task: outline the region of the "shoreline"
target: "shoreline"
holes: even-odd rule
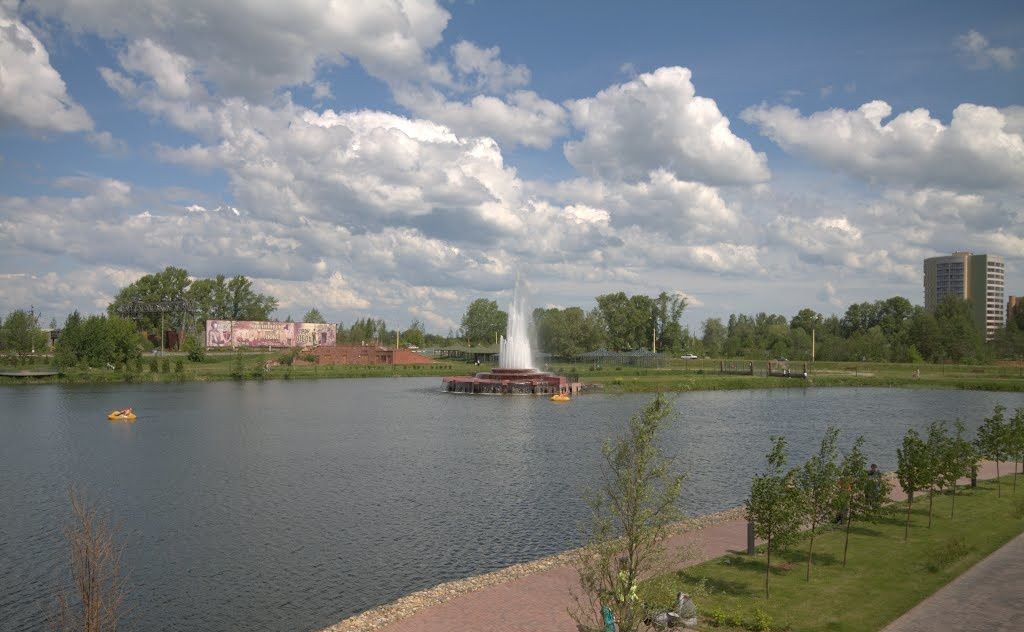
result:
[[[995,392],[1024,392],[1024,379],[1016,376],[987,376],[975,378],[962,376],[940,377],[926,376],[918,378],[893,375],[838,375],[830,372],[812,373],[808,380],[772,377],[708,374],[679,371],[666,371],[635,376],[625,375],[580,375],[585,385],[585,392],[602,392],[611,394],[669,392],[870,387],[951,390],[971,390]],[[402,378],[439,378],[451,375],[471,375],[476,366],[464,371],[458,365],[428,366],[420,368],[380,366],[338,369],[333,367],[297,367],[291,370],[275,367],[260,375],[250,373],[240,377],[224,373],[198,373],[193,369],[187,369],[182,373],[144,373],[126,378],[124,374],[106,371],[89,375],[71,374],[41,377],[0,377],[0,386],[136,384],[175,384],[201,382],[247,382],[331,379]]]
[[[581,547],[526,562],[519,563],[494,571],[442,583],[426,589],[416,591],[392,601],[359,613],[318,631],[320,632],[371,632],[407,618],[424,609],[444,603],[456,597],[488,587],[510,582],[569,563]],[[739,519],[745,516],[745,507],[740,506],[722,511],[686,519],[672,526],[670,535],[697,532],[712,526]]]

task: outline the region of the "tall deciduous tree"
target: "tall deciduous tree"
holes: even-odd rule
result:
[[[772,449],[767,456],[767,468],[764,473],[753,477],[750,495],[746,503],[746,519],[754,525],[755,534],[766,541],[765,597],[769,597],[769,580],[771,565],[771,554],[776,547],[785,546],[794,541],[799,532],[803,515],[800,493],[796,486],[794,470],[785,471],[786,461],[786,442],[784,437],[772,437]]]
[[[39,329],[37,319],[29,312],[25,310],[14,310],[5,317],[0,325],[0,352],[19,354],[24,354],[44,349],[47,343],[47,335]]]
[[[897,449],[897,476],[903,490],[907,495],[907,509],[905,529],[905,540],[909,539],[909,532],[914,493],[924,489],[931,484],[931,476],[929,470],[927,447],[917,431],[913,429],[909,429],[904,436],[901,448]]]
[[[803,497],[802,505],[805,511],[805,522],[810,523],[810,533],[807,560],[806,580],[810,582],[815,537],[818,527],[829,522],[835,515],[837,507],[837,486],[839,470],[837,465],[838,451],[836,446],[839,430],[829,426],[820,444],[818,453],[811,456],[797,473],[796,480]]]
[[[702,341],[705,353],[714,357],[721,356],[728,335],[725,326],[719,318],[708,318],[702,322]]]
[[[672,406],[660,395],[631,418],[626,433],[602,446],[602,487],[588,499],[592,514],[589,543],[573,558],[583,594],[574,594],[574,605],[570,613],[581,629],[604,630],[601,612],[602,605],[610,607],[620,632],[631,632],[638,630],[646,613],[637,595],[639,579],[659,568],[665,557],[664,543],[670,525],[681,517],[677,505],[684,477],[674,471],[673,462],[660,448],[660,437],[673,415]]]
[[[468,307],[461,321],[461,336],[472,344],[481,344],[485,345],[494,344],[497,336],[504,334],[507,328],[508,314],[499,309],[497,302],[489,299],[480,298],[473,301]]]
[[[979,454],[984,458],[994,460],[996,465],[996,474],[997,496],[1001,496],[1000,461],[1005,460],[1007,455],[1008,439],[1008,427],[1005,420],[1005,407],[1001,405],[996,405],[992,417],[985,418],[984,423],[978,428],[975,444]]]

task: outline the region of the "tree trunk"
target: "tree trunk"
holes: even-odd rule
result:
[[[908,494],[908,505],[906,522],[905,529],[905,541],[907,541],[909,537],[909,531],[911,516],[912,500],[912,496]]]
[[[811,571],[813,552],[813,547],[815,536],[814,525],[812,524],[811,534],[808,552],[807,566],[806,581],[810,582]]]
[[[952,486],[952,493],[951,516],[951,520],[954,516],[955,508],[955,501],[956,497],[957,487],[955,479]]]
[[[933,495],[934,491],[931,486],[929,489],[929,509],[928,524],[928,528],[932,528],[933,504]]]
[[[852,521],[852,511],[848,506],[847,512],[846,523],[846,527],[844,549],[843,565],[845,568],[847,561],[847,556],[851,525]]]
[[[999,460],[996,456],[995,465],[996,463],[997,476],[996,480],[997,488],[997,497],[1001,497],[1001,488],[1000,473]]]
[[[771,550],[771,540],[770,536],[767,540],[767,562],[766,566],[765,587],[765,592],[766,600],[769,596],[769,576],[770,572]]]
[[[1017,477],[1018,463],[1016,459],[1015,458],[1014,463],[1013,480],[1012,493],[1015,494],[1015,490]]]

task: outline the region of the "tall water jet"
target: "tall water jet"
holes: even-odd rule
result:
[[[509,307],[506,334],[500,339],[498,367],[469,376],[460,375],[443,378],[442,385],[446,391],[458,393],[497,394],[572,395],[579,392],[582,386],[578,380],[535,369],[532,347],[529,334],[530,312],[527,305],[525,289],[517,277]]]
[[[521,292],[521,284],[517,276],[516,284],[513,289],[512,300],[509,307],[506,334],[500,338],[499,359],[499,368],[506,369],[534,369],[533,357],[529,334],[529,313],[524,292]]]

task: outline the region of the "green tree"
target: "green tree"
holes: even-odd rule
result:
[[[799,329],[808,334],[821,327],[824,321],[824,317],[815,310],[808,308],[803,308],[790,320],[790,327],[793,329]]]
[[[1004,418],[1005,406],[997,405],[994,409],[993,415],[984,419],[984,423],[978,429],[975,444],[976,449],[981,457],[995,461],[997,475],[996,480],[997,496],[1001,496],[1000,461],[1005,460],[1007,455],[1008,439],[1008,426]]]
[[[867,473],[867,459],[863,452],[864,436],[859,436],[855,441],[851,450],[844,457],[839,469],[839,474],[837,480],[837,503],[842,510],[846,524],[844,544],[843,566],[846,566],[850,531],[855,516],[866,498],[869,481]]]
[[[686,337],[680,323],[681,317],[687,305],[685,297],[680,294],[669,294],[663,291],[653,301],[653,329],[657,332],[656,341],[656,350],[678,353],[684,348]]]
[[[844,515],[846,524],[843,560],[843,566],[846,566],[850,532],[853,522],[858,519],[869,519],[880,514],[885,502],[889,497],[890,490],[888,482],[879,474],[871,476],[867,469],[867,459],[863,451],[864,439],[862,435],[856,439],[851,450],[845,455],[839,469],[837,488],[837,503]]]
[[[564,309],[554,308],[550,309],[536,308],[533,313],[533,321],[536,329],[539,348],[543,351],[561,357],[571,357],[600,347],[604,341],[603,322],[596,310],[586,313],[579,307],[569,307]]]
[[[592,512],[589,541],[574,558],[583,594],[574,594],[574,605],[569,612],[582,630],[604,630],[601,614],[601,604],[610,607],[621,632],[638,630],[646,613],[637,595],[638,582],[659,568],[665,558],[664,544],[671,524],[681,518],[677,505],[684,477],[674,471],[673,462],[660,448],[660,438],[673,415],[672,407],[660,394],[630,419],[626,433],[613,441],[606,441],[602,448],[602,483],[599,491],[587,498]]]
[[[303,317],[302,322],[307,323],[327,323],[323,316],[318,309],[314,307],[307,312]]]
[[[945,482],[952,488],[951,520],[954,516],[957,491],[957,481],[962,477],[969,475],[977,466],[979,457],[973,444],[964,438],[965,427],[962,421],[958,420],[955,423],[955,433],[951,438],[949,445],[949,451],[944,460],[943,466]]]
[[[786,443],[784,437],[772,437],[773,446],[767,457],[768,466],[764,474],[753,476],[750,495],[746,502],[746,518],[754,525],[755,535],[766,541],[765,596],[769,597],[769,579],[771,564],[771,554],[775,547],[785,546],[793,542],[799,533],[803,516],[800,493],[794,481],[795,475],[794,471],[784,472],[786,461]]]
[[[423,323],[417,319],[412,322],[409,327],[400,335],[405,344],[420,347],[424,346],[426,333]]]
[[[228,300],[228,318],[232,320],[268,320],[271,314],[278,308],[278,300],[272,296],[259,293],[254,290],[252,281],[243,275],[234,276],[227,284]]]
[[[909,534],[912,506],[915,492],[924,489],[931,484],[927,447],[915,429],[909,429],[904,436],[901,448],[897,449],[897,476],[903,490],[907,495],[907,510],[905,532],[905,540],[909,539]]]
[[[945,422],[934,422],[929,425],[925,440],[926,452],[926,472],[929,502],[928,517],[928,528],[932,527],[934,493],[936,488],[943,489],[947,482],[946,475],[952,471],[947,460],[952,458],[951,441]]]
[[[810,524],[806,579],[810,582],[815,537],[818,527],[831,521],[837,509],[837,488],[839,469],[837,464],[838,452],[836,445],[839,429],[829,426],[820,444],[818,453],[811,456],[797,473],[796,481],[803,498],[801,503],[805,512],[803,521]]]
[[[499,309],[496,301],[488,299],[480,298],[473,301],[468,307],[461,321],[461,335],[471,344],[478,344],[489,345],[494,344],[497,336],[504,334],[507,328],[508,314]]]
[[[705,353],[714,357],[720,357],[723,352],[724,346],[728,336],[728,333],[720,318],[708,318],[702,322],[702,340]]]
[[[205,360],[206,351],[205,346],[197,335],[190,335],[186,337],[183,347],[189,361],[195,363],[199,363]]]
[[[1014,464],[1013,493],[1015,493],[1016,481],[1020,462],[1024,460],[1024,408],[1017,408],[1014,417],[1010,419],[1007,428],[1008,442],[1007,451]]]
[[[5,317],[0,327],[0,351],[17,354],[25,354],[45,349],[47,342],[47,335],[38,326],[37,318],[25,310],[14,310]]]
[[[983,355],[984,343],[983,334],[972,319],[970,304],[954,295],[947,295],[940,301],[935,310],[935,315],[941,355],[958,363],[978,361]]]
[[[173,301],[185,299],[191,282],[187,270],[168,265],[162,272],[147,274],[120,290],[108,308],[108,314],[115,315],[130,303],[139,302],[149,303],[161,301]],[[133,317],[139,328],[154,332],[159,330],[162,316],[158,313],[146,313]],[[175,329],[184,329],[188,323],[187,313],[180,311],[165,313],[163,325]]]

